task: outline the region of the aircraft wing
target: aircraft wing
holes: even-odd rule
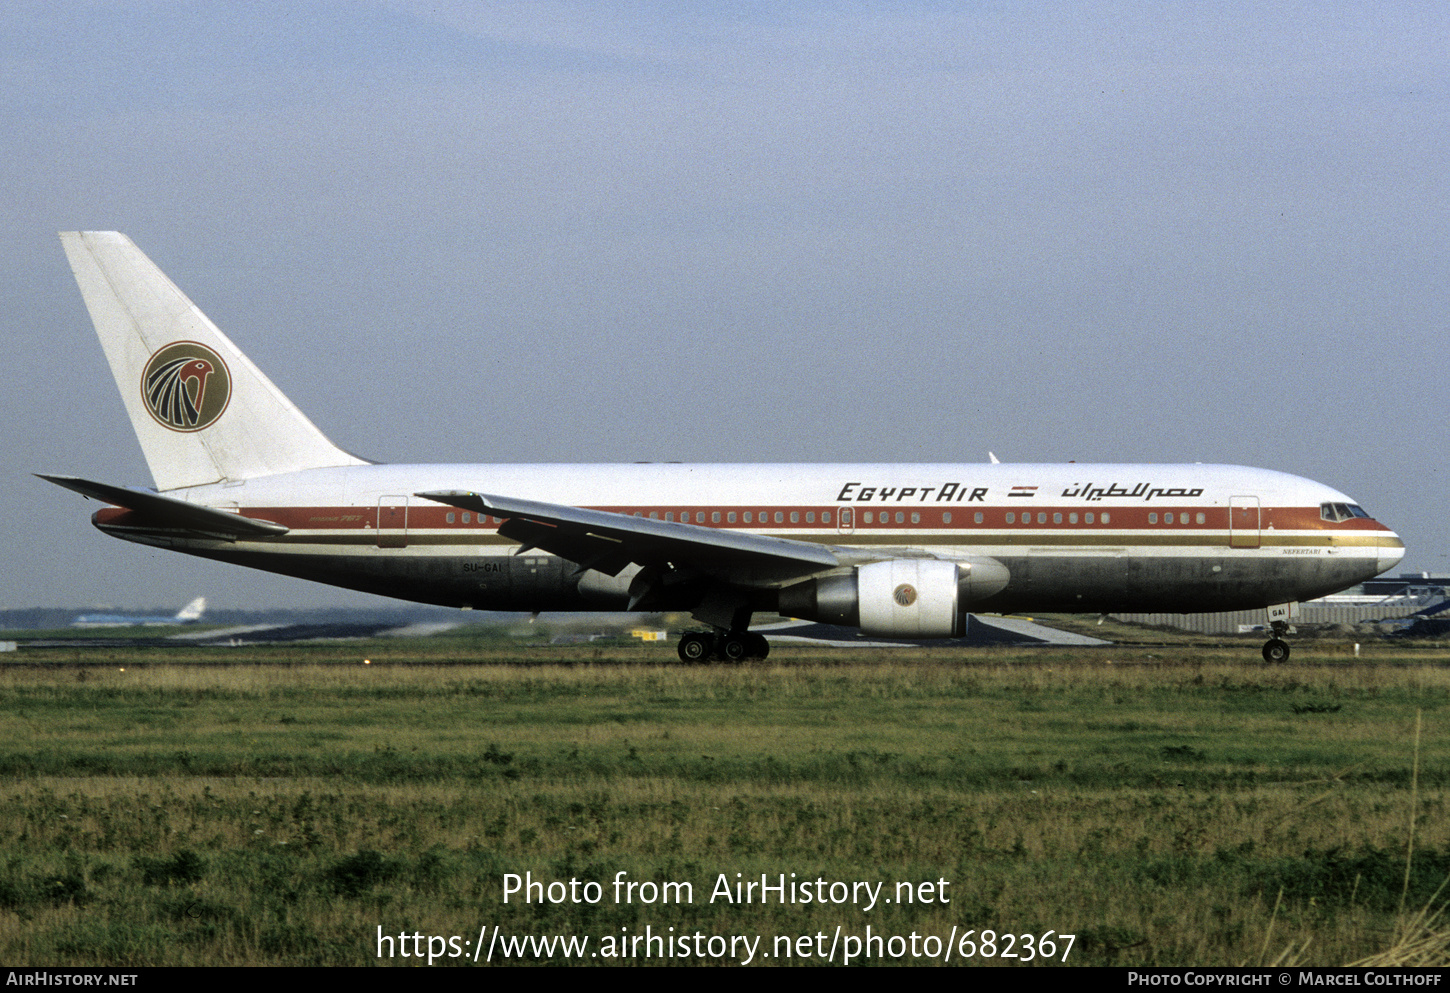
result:
[[[841,565],[836,555],[823,545],[568,506],[462,491],[416,493],[427,500],[504,519],[497,532],[503,536],[563,557],[583,567],[615,576],[628,565],[691,567],[707,573],[748,570],[773,580],[808,575]]]
[[[36,474],[41,478],[91,498],[128,509],[142,516],[148,526],[189,531],[225,539],[273,537],[287,533],[288,529],[281,525],[164,496],[153,491],[127,488],[66,476]]]

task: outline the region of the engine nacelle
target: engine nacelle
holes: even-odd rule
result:
[[[959,570],[957,564],[933,559],[897,559],[860,566],[857,570],[860,628],[867,634],[912,638],[948,637],[965,634],[965,613],[959,609]]]
[[[847,573],[817,578],[781,590],[778,610],[783,615],[860,628],[866,634],[908,638],[954,637],[964,634],[967,605],[1004,589],[1009,577],[1005,566],[991,558],[959,562],[926,558],[904,558],[866,564]]]

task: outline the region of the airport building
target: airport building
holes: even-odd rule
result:
[[[1450,622],[1450,576],[1433,576],[1427,573],[1402,573],[1396,577],[1378,577],[1334,595],[1302,603],[1292,623],[1298,627],[1373,624],[1388,621],[1401,628],[1422,619]],[[1174,627],[1210,635],[1242,633],[1267,628],[1265,610],[1260,609],[1203,614],[1125,613],[1110,615],[1115,619],[1130,623]]]

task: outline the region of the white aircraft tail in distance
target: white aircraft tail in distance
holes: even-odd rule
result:
[[[749,626],[755,613],[771,613],[857,627],[870,635],[949,638],[963,631],[967,612],[1201,612],[1276,607],[1336,592],[1393,568],[1405,554],[1400,538],[1348,496],[1321,483],[1271,470],[1219,465],[842,464],[392,465],[370,463],[336,446],[126,237],[116,232],[73,232],[60,235],[155,482],[155,489],[125,487],[68,476],[42,477],[109,504],[92,517],[99,530],[128,540],[370,593],[461,608],[514,611],[683,610],[712,630],[682,636],[678,654],[687,661],[765,657],[769,643]],[[1288,658],[1280,609],[1264,657]]]
[[[206,605],[206,597],[196,597],[174,615],[137,615],[113,613],[92,613],[79,616],[70,625],[81,628],[98,627],[169,626],[199,623],[205,613]]]

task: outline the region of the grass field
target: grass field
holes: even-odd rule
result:
[[[370,964],[378,961],[378,929],[392,937],[390,965],[419,964],[426,936],[445,938],[434,965],[469,963],[479,934],[589,936],[584,962],[652,962],[626,940],[639,935],[760,937],[755,963],[820,962],[837,935],[897,938],[861,948],[866,962],[942,961],[948,936],[973,930],[974,958],[955,942],[951,961],[1002,965],[985,950],[1021,954],[1049,931],[1066,964],[1342,964],[1393,951],[1450,872],[1446,725],[1450,653],[1368,645],[1358,661],[1338,644],[1296,645],[1294,664],[1267,668],[1253,646],[885,652],[781,648],[761,665],[681,667],[669,647],[527,647],[474,632],[440,638],[246,649],[81,649],[15,653],[0,675],[0,959],[13,964]],[[709,900],[723,873],[724,881],[825,881],[826,904]],[[502,899],[506,874],[602,885],[595,903],[561,885],[530,902]],[[877,904],[829,902],[835,882],[882,885]],[[613,880],[692,884],[693,893],[637,888],[617,900]],[[704,962],[745,959],[743,944],[716,958],[704,941]],[[524,959],[579,960],[557,948]]]

